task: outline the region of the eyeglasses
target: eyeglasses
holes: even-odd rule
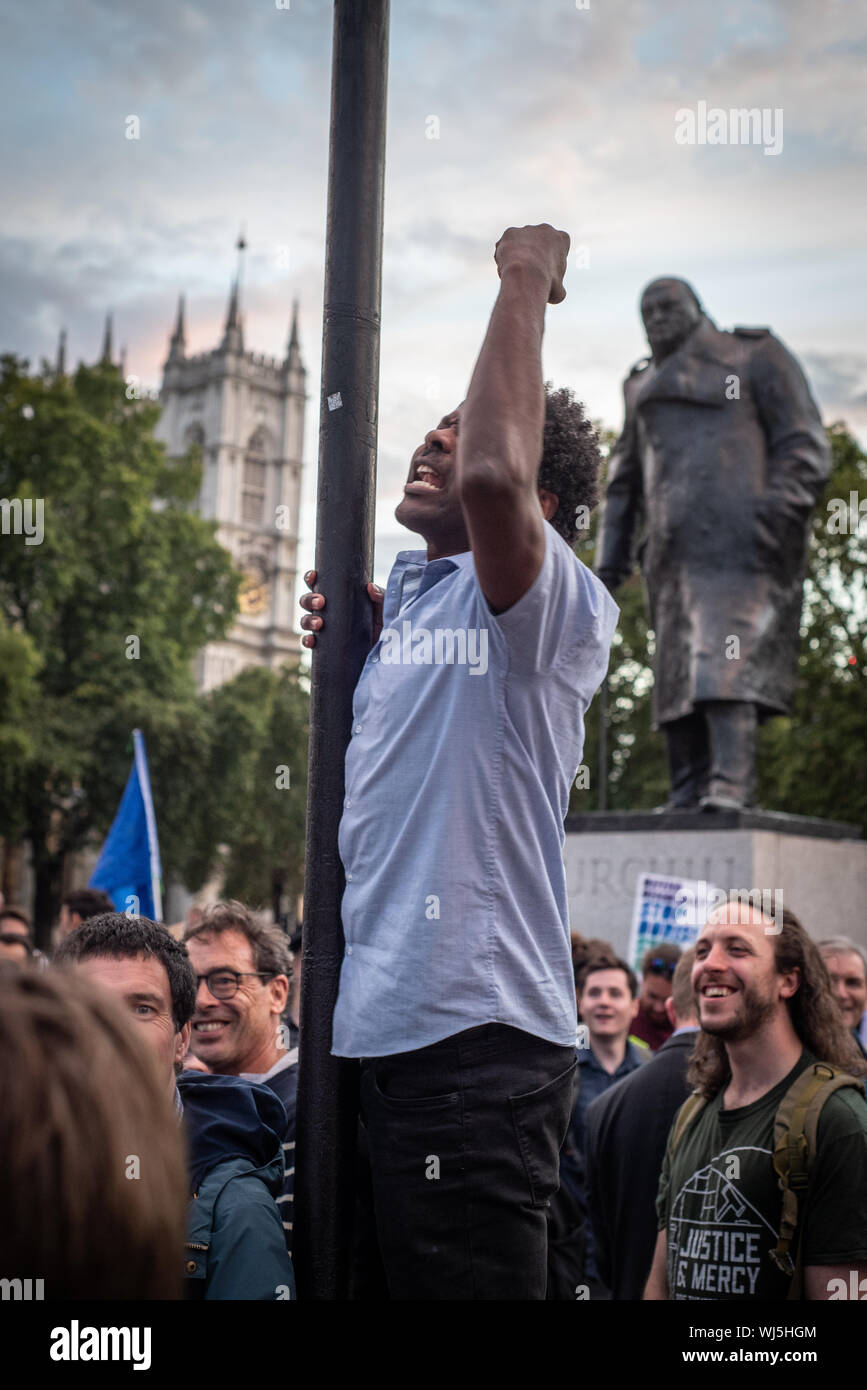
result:
[[[673,977],[677,963],[659,958],[654,958],[648,962],[644,969],[644,974],[651,973],[663,975],[669,978]]]
[[[213,971],[206,975],[196,975],[196,987],[197,993],[203,980],[207,985],[208,989],[214,998],[221,1000],[231,999],[237,993],[240,979],[246,976],[253,976],[265,981],[275,977],[274,973],[254,972],[238,972],[224,968]]]

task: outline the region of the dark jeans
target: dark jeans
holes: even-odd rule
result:
[[[547,1206],[558,1185],[558,1157],[572,1111],[577,1065],[574,1048],[555,1045],[509,1026],[487,1023],[416,1051],[361,1061],[361,1111],[368,1132],[377,1230],[391,1300],[544,1300],[546,1295]]]

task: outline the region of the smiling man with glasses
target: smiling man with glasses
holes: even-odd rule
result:
[[[196,980],[187,949],[162,926],[144,917],[109,912],[88,920],[63,939],[54,958],[57,970],[74,970],[114,997],[125,1014],[132,1032],[154,1064],[173,1100],[187,1140],[190,1197],[185,1249],[176,1253],[183,1260],[188,1299],[273,1301],[294,1298],[294,1277],[282,1226],[281,1187],[284,1175],[285,1110],[272,1089],[230,1076],[204,1075],[182,1069],[190,1038],[190,1022],[196,1002]],[[218,992],[237,982],[239,992],[247,983],[228,979],[213,981]],[[208,988],[199,982],[200,997]]]
[[[297,1083],[297,1047],[287,1047],[289,1027],[282,1022],[292,973],[291,957],[285,936],[278,928],[264,925],[242,903],[231,901],[216,904],[206,909],[201,919],[187,931],[184,938],[197,979],[196,1005],[192,1020],[191,1050],[213,1073],[236,1076],[267,1085],[281,1098],[287,1114],[287,1127],[283,1140],[286,1174],[278,1202],[288,1245],[291,1249]]]

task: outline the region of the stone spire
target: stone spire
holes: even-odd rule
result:
[[[112,365],[111,352],[112,354],[112,316],[109,312],[106,317],[103,340],[102,353],[100,361],[100,365]]]
[[[302,367],[300,352],[298,325],[298,314],[299,306],[297,298],[293,303],[293,308],[290,335],[287,347],[286,357],[284,361],[284,368],[288,370]]]
[[[173,333],[170,339],[169,360],[177,360],[185,358],[185,300],[182,293],[179,297],[176,323]]]
[[[239,307],[243,262],[243,253],[247,245],[242,228],[237,241],[238,261],[235,278],[232,285],[223,338],[219,349],[224,352],[230,351],[238,353],[244,353],[243,330]]]
[[[61,328],[59,335],[56,360],[55,375],[58,377],[65,376],[65,370],[66,344],[67,334],[65,328]]]

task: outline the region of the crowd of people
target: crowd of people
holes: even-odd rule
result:
[[[147,918],[118,913],[103,893],[83,889],[64,898],[50,958],[34,950],[27,913],[13,905],[0,907],[0,1011],[10,1031],[3,1085],[3,1154],[12,1175],[3,1227],[11,1232],[17,1277],[42,1277],[49,1297],[176,1297],[262,1300],[295,1298],[291,1257],[298,1029],[287,1005],[293,969],[289,938],[238,902],[222,902],[195,914],[182,940]],[[92,1247],[77,1265],[76,1244],[65,1241],[67,1204],[71,1218],[115,1238],[121,1230],[150,1272],[146,1280],[114,1280],[95,1266]],[[119,1104],[114,1134],[109,1108],[94,1129],[80,1117],[91,1114],[89,1087],[102,1117],[103,1097],[137,1084],[134,1072],[148,1072],[148,1085],[134,1106]],[[18,1086],[29,1073],[29,1097],[42,1097],[63,1131],[53,1146],[43,1118],[37,1125]],[[80,1185],[95,1132],[108,1221],[98,1222],[99,1188]],[[171,1259],[147,1262],[157,1202]],[[105,1078],[108,1052],[122,1031],[125,1041],[110,1087]],[[50,1225],[37,1212],[53,1208]],[[159,1168],[151,1159],[161,1141]],[[137,1071],[127,1061],[131,1052],[138,1058]],[[184,1155],[187,1178],[178,1181]]]
[[[27,912],[11,904],[0,907],[0,1019],[6,1062],[2,1081],[3,1225],[7,1257],[19,1277],[41,1277],[49,1297],[292,1300],[296,1292],[291,1258],[299,1034],[293,958],[301,943],[238,902],[219,902],[192,915],[181,939],[149,919],[105,910],[104,895],[84,889],[64,900],[50,960],[35,953]],[[606,941],[571,936],[578,1016],[576,1085],[556,1191],[548,1200],[547,1299],[635,1300],[644,1297],[785,1297],[792,1277],[806,1278],[805,1297],[867,1259],[867,1111],[862,1092],[867,1066],[867,952],[846,937],[814,941],[787,909],[779,933],[759,910],[745,916],[715,912],[688,951],[664,942],[645,951],[639,977]],[[815,1062],[831,1063],[855,1081],[826,1097],[811,1156],[810,1200],[799,1234],[796,1275],[764,1259],[766,1240],[783,1229],[772,1136],[783,1099]],[[381,1260],[364,1125],[360,1126],[353,1297],[389,1298]],[[706,1101],[696,1121],[674,1145],[675,1120],[692,1092]],[[740,993],[738,1029],[719,1025]],[[119,1274],[110,1254],[120,1243],[128,1253]],[[780,978],[796,984],[793,994],[776,997]]]
[[[573,547],[599,497],[600,444],[573,393],[543,382],[541,351],[547,306],[563,302],[569,235],[546,224],[507,228],[493,249],[500,287],[465,397],[414,450],[396,517],[426,548],[399,552],[384,590],[369,583],[353,612],[369,651],[354,690],[338,841],[344,950],[331,1015],[331,1053],[358,1067],[357,1203],[350,1292],[358,1300],[830,1299],[867,1285],[867,1133],[864,951],[841,936],[817,942],[781,900],[716,905],[684,956],[661,939],[642,958],[640,976],[603,940],[570,942],[563,827],[584,746],[585,715],[607,671],[619,611],[603,580],[581,563]],[[190,918],[182,937],[77,894],[65,901],[51,965],[35,957],[27,913],[9,908],[0,920],[0,1038],[8,1065],[0,1077],[1,1229],[11,1233],[18,1277],[44,1277],[47,1295],[102,1296],[118,1247],[126,1253],[112,1296],[206,1298],[291,1299],[298,1049],[300,1045],[289,942],[238,902],[219,903]],[[739,702],[728,687],[683,701],[687,742],[708,716],[717,732],[698,752],[713,793],[696,816],[750,806],[749,777],[737,777]],[[653,283],[653,361],[664,365],[699,328],[700,307],[691,287],[670,279]],[[309,570],[302,643],[312,649],[339,631]],[[678,448],[681,497],[697,460]],[[674,806],[682,805],[681,757],[672,759]],[[633,484],[617,505],[634,520]]]

